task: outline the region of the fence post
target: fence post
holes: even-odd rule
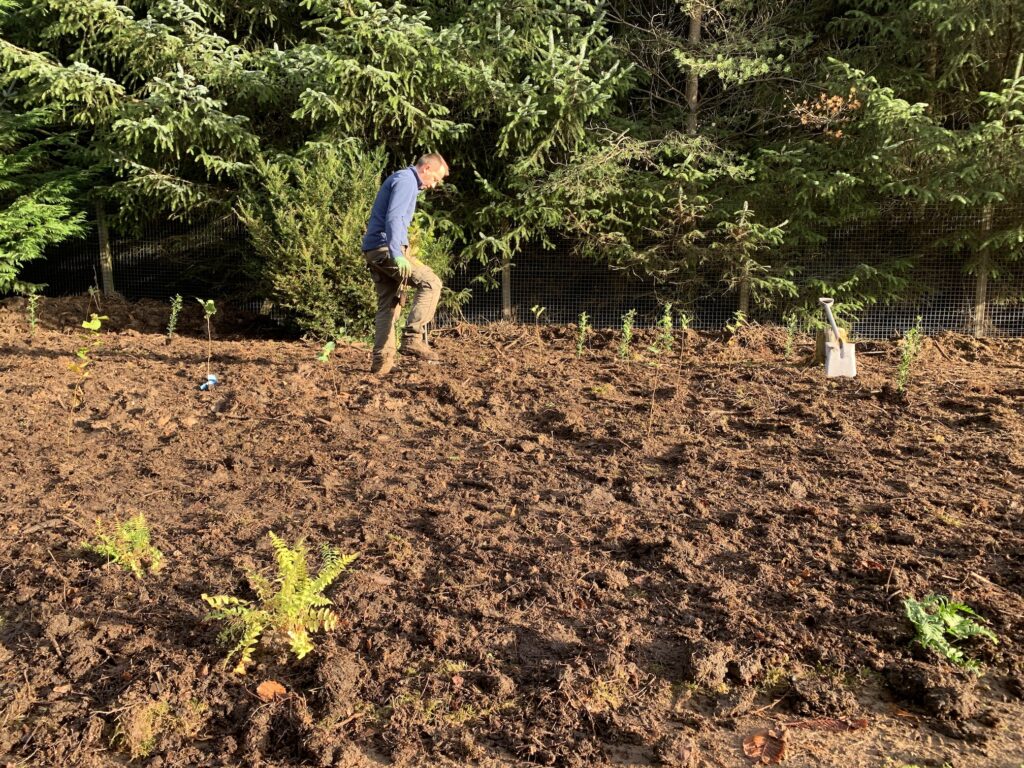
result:
[[[990,257],[987,249],[979,249],[975,275],[975,292],[972,328],[973,335],[977,338],[983,338],[987,332],[987,288],[990,269]],[[982,209],[981,230],[982,240],[992,229],[992,204],[985,204]]]
[[[115,294],[112,260],[109,238],[109,232],[102,201],[97,201],[96,205],[98,237],[99,241],[99,255],[101,274],[101,289],[104,296],[110,296]]]
[[[507,321],[512,321],[511,292],[511,280],[510,257],[506,255],[503,260],[501,272],[502,306],[502,320]]]

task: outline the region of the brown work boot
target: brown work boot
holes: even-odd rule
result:
[[[426,361],[436,361],[440,358],[428,345],[422,338],[415,336],[405,337],[400,351],[404,355],[410,355]]]
[[[381,376],[385,375],[391,371],[395,362],[394,355],[374,355],[371,367],[371,373]]]

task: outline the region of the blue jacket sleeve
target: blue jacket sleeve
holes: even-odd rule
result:
[[[385,233],[390,254],[393,259],[403,255],[402,246],[408,244],[408,230],[415,204],[418,188],[415,177],[411,174],[401,174],[396,178],[392,189],[388,208],[385,218]]]

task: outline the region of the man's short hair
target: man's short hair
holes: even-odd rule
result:
[[[433,153],[428,153],[421,156],[417,163],[417,166],[422,166],[429,162],[437,163],[444,167],[446,171],[450,170],[447,162],[440,153],[432,152]]]

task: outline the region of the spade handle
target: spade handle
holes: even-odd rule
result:
[[[835,301],[831,298],[827,298],[823,297],[818,299],[823,307],[829,323],[834,333],[840,349],[841,356],[843,355],[844,349],[844,343],[840,335],[839,330],[834,318],[831,307]]]

